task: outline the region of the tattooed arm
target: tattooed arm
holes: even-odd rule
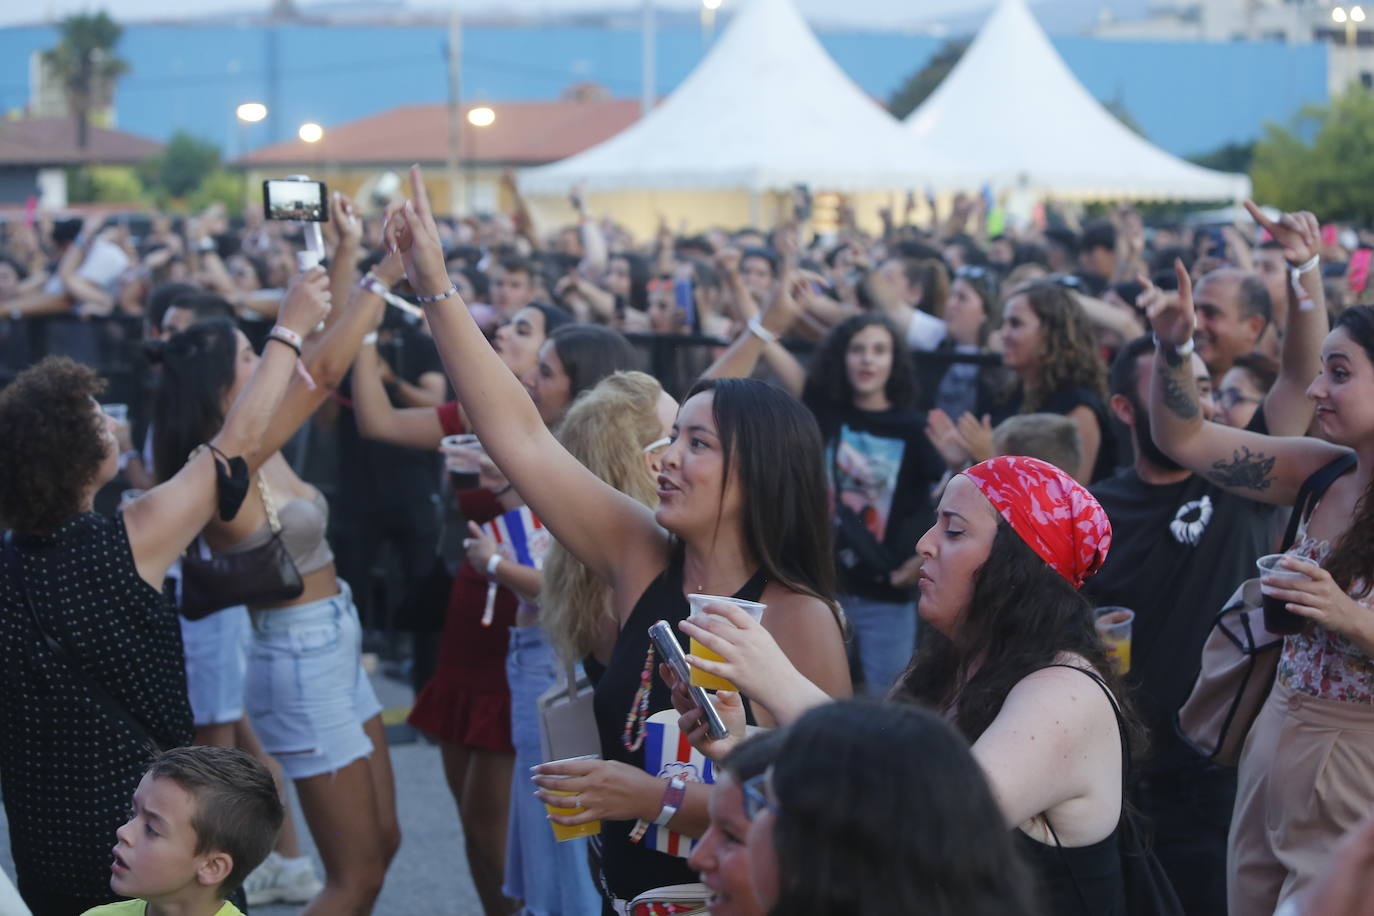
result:
[[[1193,336],[1194,313],[1189,276],[1181,264],[1176,264],[1180,287],[1177,294],[1150,287],[1141,295],[1158,342],[1151,385],[1150,422],[1155,443],[1168,455],[1194,473],[1202,475],[1224,489],[1247,498],[1280,505],[1292,505],[1304,479],[1345,450],[1318,439],[1299,437],[1269,437],[1207,421],[1198,392],[1198,378],[1208,378],[1199,357],[1181,353]]]

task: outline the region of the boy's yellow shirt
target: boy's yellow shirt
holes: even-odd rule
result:
[[[143,916],[146,908],[146,901],[139,899],[133,899],[100,906],[86,911],[82,916]],[[232,903],[225,901],[220,909],[216,912],[214,916],[244,916]]]

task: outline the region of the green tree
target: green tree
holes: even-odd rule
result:
[[[187,201],[190,212],[199,212],[215,202],[223,203],[230,216],[242,216],[245,203],[245,176],[241,173],[217,169],[206,176]]]
[[[1287,128],[1269,124],[1255,149],[1251,173],[1255,198],[1287,211],[1305,209],[1315,212],[1324,220],[1348,220],[1367,222],[1374,220],[1374,95],[1356,86],[1337,97],[1327,106],[1307,106]]]
[[[1254,160],[1256,148],[1256,142],[1248,143],[1228,143],[1211,152],[1189,157],[1189,161],[1201,166],[1226,172],[1241,173],[1248,173]]]
[[[970,39],[964,38],[946,42],[919,71],[915,73],[899,88],[895,91],[888,104],[889,111],[898,119],[903,119],[923,103],[957,64],[970,43]]]
[[[148,198],[145,188],[133,170],[123,166],[83,166],[68,169],[68,200],[73,203],[101,203],[134,204],[147,202]]]
[[[115,49],[123,30],[104,10],[93,14],[85,13],[68,16],[59,23],[60,38],[56,47],[43,51],[42,60],[49,71],[60,83],[70,111],[76,121],[78,149],[84,150],[88,147],[89,121],[92,112],[112,104],[116,80],[129,69],[128,63],[115,55]]]
[[[170,198],[183,198],[193,193],[209,175],[216,171],[220,163],[220,150],[215,144],[195,137],[183,131],[179,131],[171,137],[162,153],[143,163],[140,168],[145,183]]]

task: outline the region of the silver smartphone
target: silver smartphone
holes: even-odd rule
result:
[[[696,705],[702,709],[707,719],[707,736],[713,740],[720,740],[729,736],[729,731],[704,688],[690,684],[690,667],[687,663],[686,658],[670,626],[666,621],[660,620],[651,626],[648,632],[661,657],[674,671],[682,682],[689,685],[688,691]]]

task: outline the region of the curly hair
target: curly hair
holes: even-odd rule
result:
[[[884,392],[894,408],[908,407],[916,403],[917,385],[913,360],[901,336],[889,319],[880,313],[870,312],[851,316],[835,327],[822,343],[812,362],[805,384],[802,401],[810,407],[848,408],[853,405],[854,395],[846,367],[846,354],[852,338],[867,327],[880,326],[890,334],[892,349],[892,368]]]
[[[1123,710],[1131,745],[1142,749],[1145,739],[1095,628],[1092,609],[1085,597],[1038,556],[1005,520],[1000,519],[987,559],[975,575],[971,599],[956,642],[935,630],[924,636],[915,658],[891,693],[894,698],[919,702],[942,712],[955,711],[954,722],[970,743],[976,741],[997,716],[1009,692],[1025,676],[1054,663],[1063,652],[1082,656],[1111,688]]]
[[[1026,384],[1021,413],[1032,413],[1038,410],[1044,399],[1065,388],[1082,387],[1094,391],[1104,402],[1108,399],[1106,366],[1095,344],[1095,337],[1084,312],[1071,291],[1053,281],[1037,280],[1015,290],[1010,298],[1023,296],[1039,320],[1042,344],[1038,370],[1035,378]]]
[[[597,477],[653,510],[658,504],[656,484],[643,458],[643,448],[660,437],[661,427],[656,407],[663,389],[653,377],[639,371],[617,372],[579,395],[562,420],[556,434],[565,448]],[[554,542],[544,562],[545,587],[541,593],[541,624],[561,659],[578,660],[591,653],[599,630],[610,617],[610,584],[571,555],[560,543]]]
[[[91,401],[105,389],[105,382],[93,370],[65,357],[50,356],[20,373],[0,394],[0,441],[6,443],[6,459],[0,463],[0,521],[17,532],[43,535],[50,534],[81,511],[85,492],[96,480],[111,447],[103,436],[102,419]]]

